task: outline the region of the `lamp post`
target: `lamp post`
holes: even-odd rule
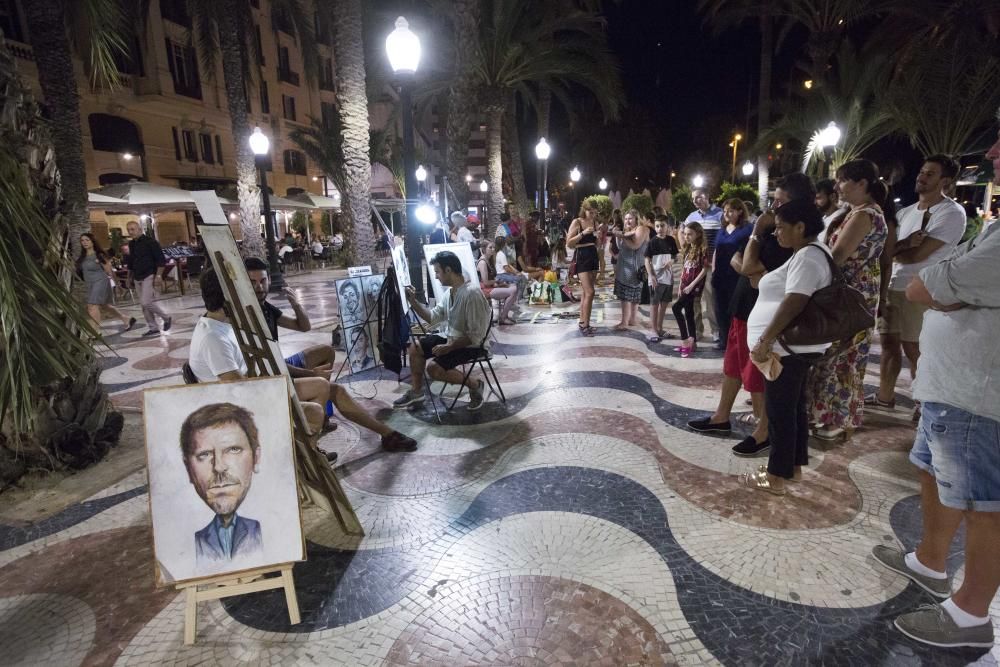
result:
[[[826,127],[818,131],[817,136],[817,145],[823,150],[824,164],[824,177],[829,179],[834,148],[841,138],[842,132],[835,122],[831,121]]]
[[[730,145],[733,149],[732,156],[731,179],[734,183],[736,179],[736,163],[738,144],[742,139],[742,135],[736,132]]]
[[[538,186],[536,198],[536,206],[542,213],[542,219],[546,219],[547,205],[547,161],[551,153],[551,148],[544,137],[541,137],[535,147],[536,158],[542,163],[542,168],[541,172],[535,171],[538,175]]]
[[[742,172],[745,177],[748,177],[752,175],[754,171],[754,165],[751,161],[747,160],[742,166]]]
[[[605,178],[602,177],[599,182],[598,184],[599,190],[603,191],[607,190],[608,186],[608,183]]]
[[[418,195],[423,196],[424,188],[424,184],[426,180],[428,175],[427,170],[422,166],[424,165],[419,165],[416,170],[415,175],[418,182],[419,191]]]
[[[423,293],[423,272],[421,266],[421,246],[420,235],[416,221],[417,182],[415,164],[415,155],[411,94],[411,89],[421,56],[421,46],[418,37],[410,31],[406,19],[400,16],[395,23],[395,28],[386,39],[386,50],[388,59],[399,84],[403,137],[403,165],[406,193],[406,216],[407,224],[404,244],[409,266],[411,284],[418,293]]]
[[[265,221],[265,236],[270,279],[270,292],[277,293],[284,289],[285,285],[283,275],[279,269],[275,235],[275,226],[270,207],[269,192],[266,177],[266,156],[269,151],[269,140],[257,126],[249,138],[249,145],[255,156],[255,160],[258,170],[262,199],[263,213]]]
[[[579,181],[581,177],[581,173],[578,167],[574,166],[570,173],[570,186],[573,192],[573,211],[577,210],[578,204],[578,196],[576,189],[576,185]]]

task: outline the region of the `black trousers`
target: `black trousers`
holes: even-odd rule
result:
[[[820,358],[821,354],[806,354],[794,356],[785,356],[781,358],[783,369],[775,381],[765,380],[765,407],[768,418],[768,435],[770,450],[767,471],[773,475],[787,479],[793,477],[794,467],[808,465],[808,423],[806,393],[807,379],[812,362]]]
[[[672,310],[678,324],[680,331],[680,337],[682,340],[696,336],[695,323],[695,301],[701,298],[701,294],[697,292],[686,294],[682,292],[672,306]]]
[[[724,347],[727,343],[732,315],[731,310],[731,303],[735,286],[734,284],[722,283],[717,284],[713,282],[714,308],[716,315],[716,320],[719,330],[719,338]]]

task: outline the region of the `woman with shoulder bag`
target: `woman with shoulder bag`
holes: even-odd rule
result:
[[[768,434],[770,449],[768,464],[740,478],[745,485],[778,495],[785,495],[785,480],[800,481],[801,467],[808,464],[808,427],[806,382],[810,367],[831,344],[786,345],[779,341],[781,335],[805,309],[814,293],[830,285],[834,278],[828,249],[814,241],[824,228],[822,216],[811,201],[797,200],[785,204],[776,211],[775,235],[780,245],[793,250],[793,256],[779,268],[764,275],[760,280],[758,298],[747,322],[747,337],[753,362],[764,365],[780,356],[780,373],[772,379],[765,374],[765,410],[769,421]]]

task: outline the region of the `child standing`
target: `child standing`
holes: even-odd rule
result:
[[[672,236],[673,228],[667,216],[659,215],[655,217],[654,228],[655,234],[647,247],[645,255],[645,264],[650,288],[651,324],[652,333],[646,338],[650,342],[656,342],[665,337],[671,337],[663,330],[663,321],[667,307],[673,297],[673,283],[672,266],[674,257],[678,254],[677,244]]]
[[[682,344],[676,349],[684,359],[696,350],[695,305],[704,290],[704,280],[711,260],[702,226],[696,222],[686,223],[684,231],[685,246],[682,256],[683,267],[681,276],[680,291],[672,309],[679,326]]]

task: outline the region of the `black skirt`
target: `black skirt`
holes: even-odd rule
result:
[[[599,260],[596,246],[587,246],[576,249],[574,257],[576,273],[595,272],[599,269]]]

